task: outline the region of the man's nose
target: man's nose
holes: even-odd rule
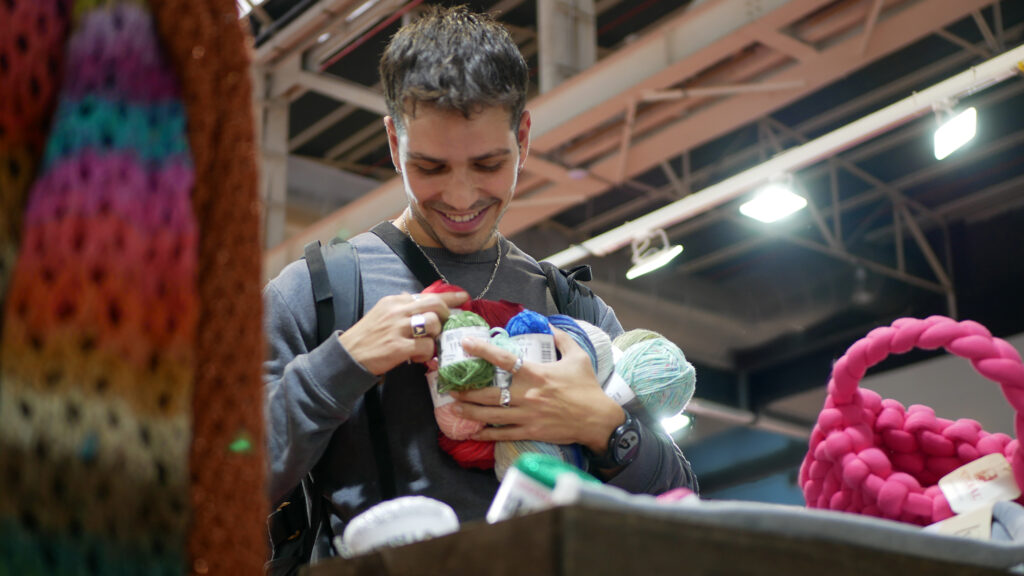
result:
[[[478,197],[473,177],[467,169],[455,169],[446,187],[444,195],[444,201],[453,208],[457,210],[466,210],[474,205]]]

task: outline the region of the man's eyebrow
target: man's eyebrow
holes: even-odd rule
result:
[[[474,161],[480,161],[508,155],[512,152],[507,148],[498,148],[474,157],[469,160]],[[447,162],[447,160],[435,158],[425,154],[414,152],[409,152],[408,154],[409,158],[437,164],[443,164]]]

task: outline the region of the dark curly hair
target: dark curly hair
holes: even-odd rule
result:
[[[529,74],[527,64],[508,31],[489,15],[471,12],[465,5],[449,8],[431,6],[418,19],[400,29],[390,40],[381,58],[379,69],[387,107],[399,130],[403,130],[403,114],[415,116],[416,105],[421,102],[462,113],[466,117],[492,106],[504,106],[509,112],[511,129],[516,130],[525,105]]]

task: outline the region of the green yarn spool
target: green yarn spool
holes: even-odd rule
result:
[[[575,475],[587,482],[599,484],[600,480],[595,477],[555,456],[549,454],[533,453],[525,453],[516,459],[514,466],[529,477],[552,490],[556,486],[558,476],[566,473]]]
[[[438,373],[438,392],[443,393],[481,388],[490,385],[494,377],[494,367],[484,359],[469,356],[461,352],[461,340],[467,336],[475,336],[484,340],[488,339],[490,326],[480,315],[469,311],[459,311],[451,314],[442,329],[441,340],[442,351]],[[454,355],[455,361],[445,361],[449,354]],[[458,330],[477,328],[480,330]]]
[[[624,351],[636,343],[657,338],[662,338],[662,335],[654,331],[646,329],[632,329],[620,335],[613,340],[613,345],[620,350]]]

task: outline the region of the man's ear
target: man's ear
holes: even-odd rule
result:
[[[518,171],[524,168],[529,149],[530,141],[530,136],[532,121],[529,110],[524,110],[521,116],[517,132],[517,139],[519,150],[519,160]]]
[[[388,138],[389,149],[392,161],[395,168],[396,172],[401,173],[401,164],[399,151],[398,132],[393,118],[389,115],[383,118]]]

